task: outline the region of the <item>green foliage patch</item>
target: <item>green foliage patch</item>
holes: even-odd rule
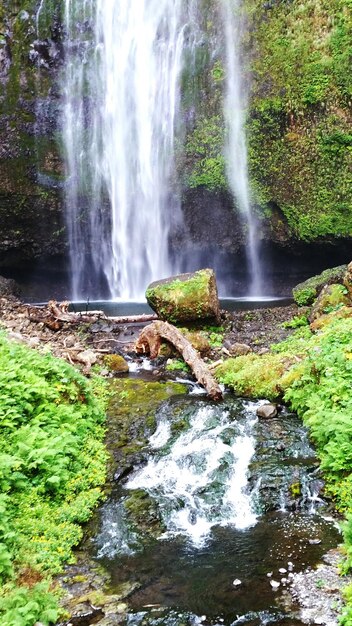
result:
[[[352,212],[349,191],[351,184],[351,132],[350,101],[352,90],[350,66],[352,54],[352,22],[350,0],[325,0],[301,2],[274,2],[271,6],[258,0],[246,0],[245,5],[250,26],[245,43],[251,56],[251,95],[247,129],[249,156],[248,162],[254,201],[265,215],[267,202],[280,208],[281,219],[271,224],[279,235],[283,223],[290,234],[307,241],[326,236],[350,236]]]
[[[327,491],[334,497],[338,509],[347,516],[343,528],[346,556],[344,567],[345,572],[352,570],[352,362],[352,308],[348,318],[339,318],[332,314],[326,317],[326,324],[314,335],[307,326],[300,328],[288,339],[272,347],[270,352],[261,356],[253,354],[228,360],[216,370],[217,379],[231,386],[236,393],[253,397],[263,396],[274,399],[283,398],[303,419],[304,423],[308,426],[324,471]],[[352,626],[352,586],[346,589],[347,607],[341,622],[345,626]]]
[[[325,270],[320,274],[312,277],[294,287],[292,291],[294,300],[300,306],[311,305],[315,299],[325,285],[329,284],[342,282],[345,273],[347,269],[347,265],[342,265],[333,268],[329,268]]]
[[[37,621],[47,624],[55,622],[58,617],[58,603],[49,590],[50,575],[59,572],[65,562],[72,562],[72,547],[78,544],[82,536],[81,523],[87,521],[102,494],[100,487],[104,482],[107,457],[102,441],[104,436],[104,412],[103,401],[96,398],[92,384],[70,365],[49,355],[42,355],[24,346],[12,343],[1,332],[0,337],[0,546],[0,622],[5,626],[31,626]]]

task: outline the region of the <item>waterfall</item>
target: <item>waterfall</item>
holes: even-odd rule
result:
[[[176,224],[181,217],[176,183],[174,177],[175,139],[177,130],[180,93],[179,87],[184,49],[191,45],[188,26],[192,19],[195,2],[176,0],[65,0],[66,58],[63,83],[64,99],[63,132],[66,159],[67,179],[66,189],[67,223],[71,262],[73,298],[110,296],[128,299],[141,297],[149,281],[168,275],[178,269],[170,262],[168,241],[171,226]]]
[[[228,180],[231,190],[244,219],[246,231],[246,252],[250,275],[250,282],[249,295],[254,296],[261,295],[261,273],[258,250],[258,236],[256,222],[251,210],[248,178],[246,142],[244,128],[245,117],[244,113],[245,99],[245,90],[241,76],[240,57],[240,48],[241,22],[239,14],[240,6],[240,0],[222,0],[222,6],[226,46],[226,79],[225,112],[228,134],[227,144],[225,148]]]

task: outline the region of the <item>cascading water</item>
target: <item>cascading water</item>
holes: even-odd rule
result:
[[[195,545],[201,545],[208,536],[213,526],[230,524],[239,529],[248,527],[255,523],[256,517],[252,507],[250,494],[246,491],[248,484],[248,467],[255,450],[252,432],[257,419],[254,413],[248,412],[248,419],[243,424],[230,426],[227,412],[222,413],[219,422],[214,417],[214,412],[211,407],[200,407],[192,417],[189,430],[178,438],[167,455],[163,454],[159,457],[150,459],[149,463],[126,485],[130,489],[147,489],[150,494],[157,498],[165,515],[165,523],[169,533],[182,533],[189,537]],[[167,422],[161,420],[157,431],[152,441],[154,449],[163,448],[171,436],[165,427]]]
[[[171,224],[176,224],[180,214],[176,183],[174,179],[174,144],[178,121],[180,75],[185,47],[192,45],[187,26],[192,23],[195,3],[180,0],[66,0],[65,15],[67,36],[64,84],[65,100],[63,128],[67,168],[67,222],[69,237],[74,299],[109,295],[126,299],[141,297],[148,282],[178,269],[169,262],[168,237]],[[105,283],[105,293],[97,293],[98,285]]]
[[[292,573],[316,562],[327,549],[338,542],[338,531],[330,522],[317,513],[325,504],[319,497],[320,482],[313,449],[299,419],[283,410],[278,419],[258,420],[256,410],[262,402],[250,402],[228,397],[220,404],[180,395],[164,403],[156,413],[155,431],[141,453],[141,465],[120,467],[121,459],[117,452],[118,474],[124,469],[126,473],[113,488],[108,500],[101,508],[99,530],[93,542],[95,555],[111,575],[109,586],[114,594],[127,587],[130,613],[123,622],[124,626],[194,626],[204,624],[211,626],[267,626],[271,624],[302,626],[288,607],[287,597],[274,590],[271,582],[283,589],[290,584]],[[116,442],[116,432],[114,426],[111,433]]]
[[[226,46],[226,82],[225,115],[228,132],[228,138],[225,151],[226,155],[227,174],[231,190],[244,219],[247,232],[246,251],[249,268],[250,277],[249,296],[260,296],[262,292],[261,268],[260,267],[258,247],[258,236],[255,218],[252,213],[250,200],[247,161],[247,152],[244,128],[245,117],[244,113],[245,99],[245,88],[241,77],[240,56],[240,47],[239,43],[241,34],[240,5],[240,0],[222,0],[222,7]]]

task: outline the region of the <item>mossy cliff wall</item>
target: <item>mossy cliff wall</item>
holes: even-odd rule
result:
[[[297,249],[297,241],[346,241],[352,236],[352,211],[350,198],[352,137],[351,132],[351,82],[352,0],[243,0],[243,68],[248,87],[247,139],[252,200],[261,223],[260,233],[264,241]],[[62,101],[60,78],[63,62],[62,0],[0,0],[0,272],[31,267],[36,260],[48,267],[63,266],[67,251],[63,211],[62,191],[64,174],[60,143],[60,108]],[[227,184],[223,152],[226,134],[223,112],[223,95],[226,81],[224,28],[220,0],[198,0],[198,31],[194,38],[195,55],[186,60],[182,86],[182,102],[185,124],[179,143],[178,168],[182,183],[183,212],[190,243],[206,250],[212,245],[217,249],[232,252],[242,249],[246,238]],[[184,232],[180,244],[175,237],[175,246],[184,247]],[[38,23],[35,18],[41,5]]]
[[[352,179],[351,156],[352,151],[351,116],[352,89],[351,76],[352,52],[352,1],[346,0],[243,0],[243,60],[249,95],[247,125],[248,159],[252,198],[256,211],[262,222],[262,237],[282,245],[293,244],[297,241],[329,241],[352,236],[352,218],[351,187]],[[228,198],[222,146],[225,134],[222,113],[222,93],[224,85],[224,42],[220,27],[219,2],[205,2],[207,10],[202,46],[207,50],[207,41],[215,40],[217,44],[206,59],[201,54],[197,64],[196,80],[200,86],[201,99],[200,114],[194,123],[188,124],[186,142],[187,159],[184,170],[184,191],[185,207],[196,204],[195,198],[201,198],[206,216],[213,204],[216,208],[220,198]],[[226,213],[222,222],[226,236],[218,243],[234,248],[238,239],[228,227]],[[194,213],[189,218],[192,231],[196,218]]]
[[[45,0],[37,25],[36,15],[40,5],[39,0],[0,0],[0,271],[29,269],[37,259],[55,267],[54,257],[63,254],[65,244],[61,194],[63,171],[58,145],[59,94],[57,80],[62,62],[60,4],[59,0]]]

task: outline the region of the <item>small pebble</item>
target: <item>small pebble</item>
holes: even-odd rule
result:
[[[242,584],[241,580],[237,579],[236,578],[233,582],[234,587],[235,586],[238,586]]]
[[[275,590],[279,588],[280,586],[280,582],[274,581],[276,580],[271,580],[270,583],[271,587]]]
[[[293,579],[294,577],[294,575],[291,571],[288,575],[289,580],[290,579]]]
[[[319,539],[309,539],[309,544],[313,545],[317,545],[321,543],[321,540]]]
[[[284,568],[279,568],[279,573],[284,574],[288,571]]]
[[[288,571],[292,571],[294,566],[292,562],[289,561],[288,564]]]
[[[267,577],[271,577],[273,573],[272,572],[268,572],[267,575]]]

